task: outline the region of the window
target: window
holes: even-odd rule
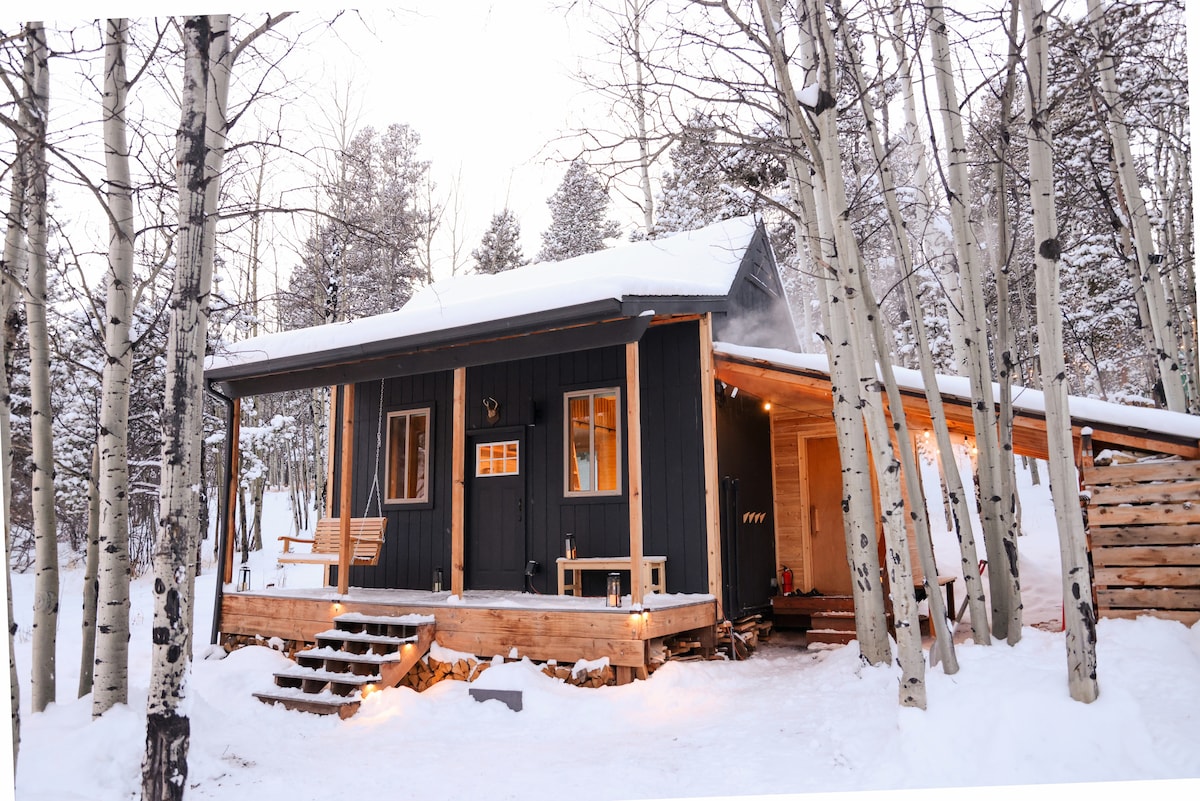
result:
[[[566,394],[566,495],[593,494],[616,494],[620,492],[619,408],[617,388]]]
[[[429,450],[428,443],[430,432],[430,409],[419,409],[406,411],[390,412],[387,417],[387,455],[386,492],[385,503],[417,503],[428,501]]]
[[[519,445],[518,440],[492,443],[479,443],[476,448],[476,477],[514,475],[519,474]]]

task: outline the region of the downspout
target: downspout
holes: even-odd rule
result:
[[[205,384],[209,393],[224,404],[226,408],[226,431],[224,455],[224,479],[220,494],[221,505],[218,511],[218,552],[210,644],[216,645],[219,640],[224,581],[224,569],[228,544],[227,530],[232,488],[233,484],[229,479],[233,469],[233,445],[231,433],[234,428],[235,405],[233,399],[219,392],[211,381]]]

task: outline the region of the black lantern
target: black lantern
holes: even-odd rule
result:
[[[237,587],[237,591],[241,592],[250,590],[251,581],[251,567],[247,564],[242,564],[239,571],[239,577]]]
[[[577,554],[576,539],[574,533],[567,533],[565,536],[565,543],[564,554],[566,558],[571,559],[577,558]]]
[[[443,569],[440,567],[434,569],[433,573],[432,588],[432,592],[436,593],[442,591],[443,585]]]
[[[607,576],[606,606],[611,607],[621,607],[621,595],[620,574],[616,572],[610,572]]]

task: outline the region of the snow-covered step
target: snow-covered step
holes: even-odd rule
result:
[[[415,642],[417,638],[415,634],[406,636],[397,636],[347,631],[338,629],[331,629],[314,635],[318,642],[325,640],[399,646],[406,643]]]
[[[333,618],[334,624],[359,624],[415,626],[436,623],[436,618],[432,615],[413,614],[393,616],[383,615],[368,615],[360,613],[343,613]]]
[[[298,689],[276,687],[269,691],[257,692],[253,695],[264,703],[282,706],[290,710],[325,715],[336,714],[343,719],[349,718],[357,711],[361,703],[361,696],[357,693],[351,696],[336,695],[331,692],[308,693]]]
[[[325,646],[297,652],[295,656],[297,661],[306,660],[321,660],[350,663],[377,664],[388,662],[399,661],[403,656],[397,652],[381,654],[367,653],[357,653]]]

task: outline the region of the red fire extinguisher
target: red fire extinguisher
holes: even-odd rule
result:
[[[794,590],[793,571],[786,566],[782,566],[781,577],[781,588],[784,595],[791,595]]]

